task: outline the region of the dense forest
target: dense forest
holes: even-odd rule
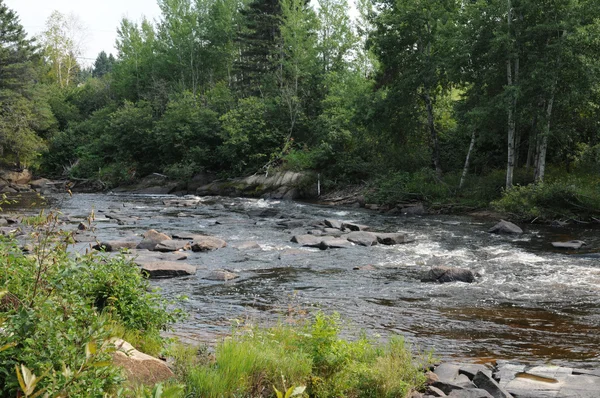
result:
[[[374,186],[374,201],[418,200],[484,204],[512,193],[506,201],[531,208],[527,216],[536,217],[536,207],[546,202],[593,211],[600,207],[600,5],[596,0],[358,0],[357,4],[336,0],[158,0],[163,15],[156,21],[123,19],[118,29],[117,55],[99,54],[92,67],[84,67],[78,60],[82,53],[77,20],[54,11],[41,35],[31,40],[23,29],[17,15],[0,2],[0,113],[0,146],[4,163],[29,166],[48,176],[99,179],[111,185],[127,183],[155,171],[176,179],[187,179],[202,171],[225,177],[265,172],[271,169],[312,170],[322,174],[328,188],[368,182]]]

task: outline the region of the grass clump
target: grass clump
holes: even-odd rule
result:
[[[392,338],[387,345],[378,346],[365,337],[352,342],[339,338],[340,324],[339,316],[319,313],[313,322],[300,327],[283,325],[270,328],[253,328],[242,333],[237,333],[224,341],[216,348],[214,359],[204,364],[197,365],[187,372],[186,381],[189,395],[206,397],[275,397],[274,389],[285,391],[292,387],[305,386],[303,396],[324,397],[405,397],[424,384],[423,364],[429,360],[416,361],[401,337]]]

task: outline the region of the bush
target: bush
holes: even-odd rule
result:
[[[51,396],[98,397],[114,393],[124,380],[119,369],[112,367],[110,354],[114,349],[108,341],[122,332],[133,332],[142,341],[157,341],[159,332],[177,319],[178,313],[167,311],[169,303],[149,287],[137,268],[123,259],[107,259],[92,255],[74,258],[67,254],[67,246],[72,240],[70,235],[57,230],[58,220],[56,216],[42,214],[29,220],[34,227],[32,235],[35,244],[31,255],[24,255],[12,239],[0,237],[0,350],[0,396],[16,396],[20,390],[44,391]],[[37,386],[27,382],[27,377],[20,381],[17,375],[26,376],[29,371],[37,376]]]
[[[582,180],[573,177],[565,179],[523,186],[516,186],[504,192],[502,198],[492,203],[495,208],[501,211],[512,213],[517,217],[526,220],[540,219],[547,220],[565,218],[576,218],[580,216],[589,216],[600,213],[600,180],[594,181],[588,178]]]

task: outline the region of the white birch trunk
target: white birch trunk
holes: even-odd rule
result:
[[[462,189],[465,180],[467,175],[470,161],[470,157],[474,147],[476,136],[476,132],[474,129],[473,131],[469,148],[466,158],[465,163],[459,185],[459,189]]]

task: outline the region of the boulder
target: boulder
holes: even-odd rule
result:
[[[146,261],[138,259],[134,262],[141,267],[142,271],[147,272],[150,278],[168,278],[182,276],[194,275],[196,272],[196,267],[180,261]]]
[[[29,170],[25,169],[21,171],[3,170],[0,171],[0,178],[10,183],[15,184],[28,184],[32,178],[32,174]]]
[[[6,186],[1,189],[0,188],[0,193],[17,193],[17,190],[8,186]]]
[[[515,224],[504,220],[499,220],[501,221],[494,226],[488,231],[489,233],[504,234],[522,234],[523,230]]]
[[[235,279],[239,277],[240,276],[236,274],[225,270],[214,270],[204,277],[204,279],[215,281],[227,281]]]
[[[459,281],[462,282],[470,283],[474,282],[475,278],[474,274],[471,270],[460,268],[442,266],[438,266],[430,269],[427,274],[422,280],[424,282],[433,282],[442,283]]]
[[[210,236],[202,235],[195,235],[192,242],[191,247],[194,252],[200,252],[216,250],[227,246],[227,243],[222,239]]]
[[[443,391],[438,388],[431,385],[427,387],[427,393],[428,393],[427,397],[447,397],[447,396]]]
[[[326,235],[328,235],[336,237],[340,237],[344,235],[346,233],[336,228],[324,228],[323,230],[323,234]]]
[[[556,248],[569,249],[577,250],[586,245],[587,244],[583,241],[577,240],[571,240],[573,241],[559,242],[552,242],[552,246]]]
[[[378,243],[377,235],[376,234],[364,231],[354,231],[344,236],[347,240],[351,242],[359,245],[368,247],[374,245]]]
[[[414,241],[413,239],[408,238],[406,234],[400,233],[377,233],[376,236],[379,243],[385,245],[393,245],[407,243]]]
[[[425,213],[425,209],[422,203],[415,203],[417,204],[405,205],[399,208],[399,212],[404,215],[424,215]]]
[[[129,343],[121,339],[114,339],[112,342],[117,350],[112,354],[114,364],[122,368],[128,381],[132,384],[144,384],[148,386],[153,386],[157,383],[166,381],[175,377],[174,373],[170,369],[165,362],[137,350]]]
[[[153,229],[152,229],[143,234],[144,239],[138,244],[136,248],[139,249],[153,250],[158,244],[164,241],[171,239],[170,237],[163,233],[160,233]]]
[[[93,249],[98,250],[103,250],[106,252],[115,252],[119,251],[123,249],[133,249],[137,247],[138,243],[137,241],[125,240],[115,240],[113,241],[103,241],[93,246]]]
[[[51,188],[53,183],[49,180],[44,178],[40,178],[29,182],[29,185],[34,189],[40,189]]]
[[[168,239],[161,242],[154,247],[153,251],[168,252],[172,252],[182,250],[189,250],[191,247],[189,241],[183,240],[178,240]]]

